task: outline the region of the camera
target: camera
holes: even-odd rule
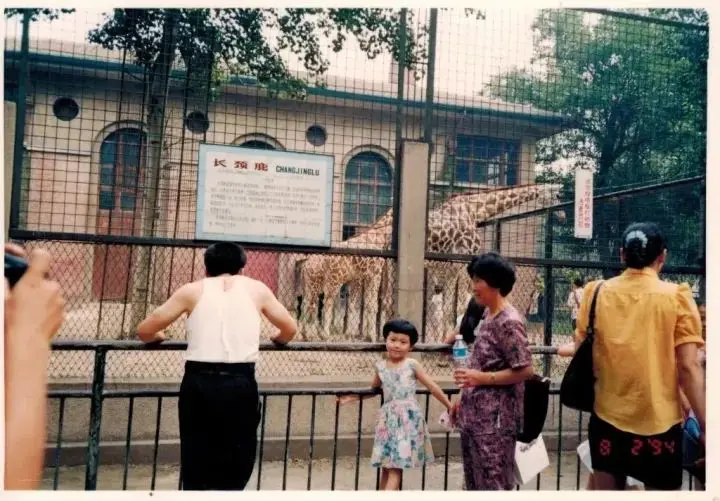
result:
[[[27,270],[29,264],[24,259],[5,252],[5,277],[8,281],[10,287],[12,288],[22,277]]]

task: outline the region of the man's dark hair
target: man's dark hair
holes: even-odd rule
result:
[[[207,277],[214,277],[226,274],[234,275],[239,273],[245,266],[247,261],[247,257],[243,248],[239,245],[229,242],[217,242],[208,247],[204,254],[204,261]]]
[[[408,335],[410,339],[411,346],[417,344],[419,337],[418,332],[415,326],[407,320],[403,319],[392,319],[384,324],[382,331],[385,340],[391,332]]]
[[[491,287],[499,290],[501,295],[505,297],[512,291],[516,278],[514,267],[496,252],[489,252],[473,258],[467,267],[467,272],[471,278],[482,279]]]
[[[650,222],[642,222],[629,225],[623,233],[621,242],[626,265],[631,268],[636,269],[641,269],[652,265],[667,247],[665,238],[658,224]]]
[[[584,282],[583,278],[575,278],[573,282],[573,284],[577,287],[582,287],[584,286]]]

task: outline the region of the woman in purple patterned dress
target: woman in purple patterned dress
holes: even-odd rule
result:
[[[487,253],[473,259],[468,266],[468,272],[472,280],[475,300],[486,308],[483,321],[476,333],[476,338],[467,368],[458,368],[455,372],[456,383],[463,388],[460,402],[452,409],[452,415],[460,430],[466,490],[511,490],[515,487],[514,462],[516,438],[521,428],[523,412],[524,381],[534,374],[522,315],[506,299],[515,282],[514,268],[497,253]]]

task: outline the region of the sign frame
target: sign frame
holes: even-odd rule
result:
[[[588,240],[593,238],[593,233],[594,223],[593,219],[594,203],[594,173],[589,167],[581,167],[575,170],[574,229],[574,237]]]
[[[285,150],[263,150],[234,145],[200,142],[198,153],[195,222],[195,239],[199,241],[226,241],[251,244],[274,244],[286,246],[323,247],[330,248],[332,241],[332,220],[335,156],[330,154],[289,151]],[[269,235],[220,233],[203,231],[205,220],[204,208],[206,199],[207,171],[206,159],[208,152],[236,155],[238,151],[250,152],[255,155],[264,154],[291,159],[298,159],[298,157],[310,157],[314,160],[323,159],[324,167],[327,171],[327,178],[325,184],[326,201],[324,211],[324,227],[322,240],[311,238],[294,238]]]

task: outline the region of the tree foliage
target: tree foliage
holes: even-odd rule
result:
[[[568,198],[572,197],[573,173],[576,168],[589,166],[595,169],[596,194],[610,192],[622,187],[642,185],[702,174],[705,170],[707,71],[707,16],[704,11],[657,9],[652,14],[658,17],[697,24],[683,27],[607,15],[591,20],[584,12],[573,10],[542,10],[534,22],[534,56],[532,69],[516,69],[491,79],[488,90],[491,95],[513,102],[519,102],[568,115],[574,127],[537,144],[537,161],[548,166],[562,159],[570,167],[568,172],[548,167],[539,175],[539,180],[565,183]],[[677,242],[699,243],[701,190],[685,188],[595,203],[595,238],[590,246],[581,246],[597,259],[613,261],[617,257],[618,237],[630,219],[653,219],[676,232]],[[702,250],[698,246],[680,257],[686,264],[694,264]],[[572,224],[558,234],[571,243]]]
[[[36,21],[40,19],[54,20],[64,14],[74,13],[76,9],[68,8],[61,9],[39,8],[24,9],[10,8],[5,10],[5,15],[9,18],[22,15],[26,10],[30,15],[31,21]]]
[[[350,37],[354,37],[362,51],[371,59],[384,52],[390,53],[409,67],[417,67],[425,55],[424,32],[414,32],[411,11],[409,20],[404,27],[400,21],[400,11],[385,9],[115,9],[99,27],[90,32],[88,40],[109,49],[125,49],[135,57],[137,63],[155,72],[164,59],[180,57],[187,68],[193,70],[217,63],[226,74],[254,76],[260,84],[301,97],[308,81],[317,80],[329,70],[329,62],[323,50],[340,52]],[[307,78],[301,78],[291,73],[282,55],[283,51],[288,51],[300,61],[307,74]],[[399,54],[399,39],[404,35],[406,41],[404,55]],[[173,39],[172,45],[166,45],[169,36]]]
[[[232,75],[251,76],[272,95],[282,93],[290,97],[304,97],[309,83],[322,84],[321,78],[330,67],[325,51],[340,52],[349,38],[354,38],[362,52],[371,59],[388,52],[403,67],[413,70],[420,79],[427,54],[425,26],[416,29],[412,10],[401,11],[397,9],[140,9],[121,8],[106,14],[103,23],[88,34],[88,40],[107,49],[120,50],[146,70],[145,91],[147,139],[146,171],[140,230],[145,237],[155,233],[159,174],[163,160],[162,148],[172,70],[181,64],[185,67],[185,87],[207,104],[222,81]],[[148,248],[142,247],[137,251],[132,300],[134,306],[130,325],[135,325],[143,318],[148,300],[148,285],[151,268],[151,257]],[[306,73],[303,77],[292,73],[283,55],[288,52],[299,60]],[[50,9],[30,9],[32,19],[57,17],[61,12]],[[15,9],[6,16],[19,15],[23,10]],[[466,8],[466,15],[482,13]]]

